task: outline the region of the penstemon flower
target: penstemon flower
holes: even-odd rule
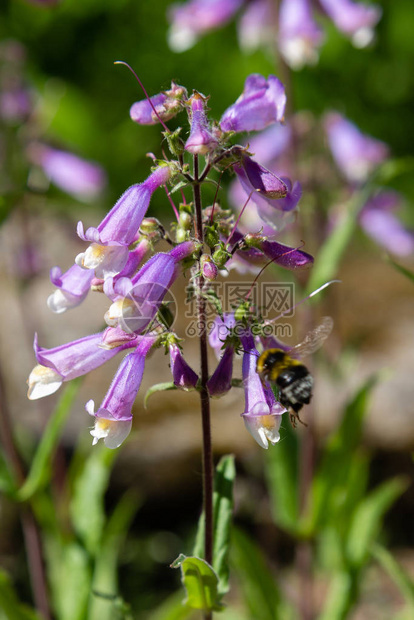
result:
[[[238,21],[238,35],[240,47],[249,53],[262,46],[273,49],[275,43],[288,64],[294,69],[300,69],[307,64],[315,64],[318,60],[318,51],[324,39],[324,34],[315,17],[322,15],[329,18],[340,31],[350,38],[355,47],[363,48],[373,41],[375,27],[381,16],[381,10],[377,5],[349,0],[282,0],[277,3],[273,0],[251,0],[247,2],[240,0],[188,0],[180,4],[174,4],[168,14],[170,25],[168,40],[171,49],[176,52],[183,52],[192,47],[203,34],[224,25],[241,10]]]
[[[121,362],[102,404],[96,411],[93,401],[86,403],[86,410],[95,420],[92,436],[94,445],[101,438],[109,449],[118,447],[131,431],[133,405],[141,384],[147,356],[155,347],[164,346],[169,353],[172,382],[170,388],[199,391],[204,408],[210,397],[220,397],[242,381],[233,377],[233,360],[236,354],[243,354],[243,380],[246,402],[243,418],[247,428],[263,448],[277,441],[281,414],[285,409],[277,402],[269,385],[264,384],[256,369],[258,352],[252,335],[265,337],[259,310],[247,297],[239,300],[232,312],[224,312],[212,288],[222,272],[238,262],[253,268],[271,263],[293,271],[311,265],[313,260],[299,241],[295,248],[274,240],[274,227],[279,228],[279,220],[296,209],[301,193],[300,185],[278,175],[250,156],[247,148],[230,142],[235,132],[264,130],[280,123],[284,117],[286,98],[283,85],[276,76],[265,77],[255,74],[247,77],[242,95],[224,113],[218,124],[208,118],[207,98],[195,91],[188,99],[186,88],[173,83],[171,89],[132,105],[131,116],[138,124],[161,123],[173,159],[156,162],[152,171],[143,182],[131,185],[97,227],[84,228],[78,223],[78,235],[90,245],[76,257],[75,262],[64,274],[58,266],[51,270],[51,281],[58,288],[49,296],[48,305],[53,312],[62,313],[80,304],[89,293],[107,296],[108,308],[104,317],[107,327],[104,331],[51,349],[42,349],[35,340],[36,365],[29,378],[29,399],[36,399],[53,393],[65,382],[88,373],[119,353],[130,351]],[[179,337],[173,330],[176,309],[171,302],[170,288],[184,272],[187,278],[189,294],[196,300],[197,328],[202,354],[201,373],[192,369],[183,356]],[[201,185],[209,180],[212,169],[233,172],[246,196],[238,207],[237,219],[217,202],[202,208]],[[168,183],[172,197],[175,187],[194,186],[194,203],[186,202],[174,208],[177,221],[169,233],[160,222],[147,213],[154,192]],[[220,359],[214,372],[209,376],[206,354],[207,337],[206,302],[214,299],[218,314],[208,340]],[[185,142],[180,136],[181,128],[171,133],[164,122],[180,112],[187,113],[189,128]],[[249,228],[252,212],[271,224]],[[170,245],[169,251],[158,251],[157,244],[162,240]],[[203,172],[199,172],[198,162],[202,156],[205,161]],[[194,165],[192,174],[188,159],[193,158]]]

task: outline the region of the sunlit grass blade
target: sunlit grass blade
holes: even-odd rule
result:
[[[51,472],[52,458],[65,423],[80,386],[80,382],[75,380],[70,383],[66,386],[55,410],[51,417],[43,434],[37,450],[34,456],[30,470],[24,483],[16,495],[20,501],[25,501],[31,498],[38,490],[46,485],[50,478]]]
[[[73,485],[73,498],[70,506],[73,523],[76,531],[89,553],[95,557],[100,547],[105,520],[104,495],[106,491],[113,462],[117,455],[117,451],[108,449],[104,446],[96,446],[92,450],[83,467],[78,473]]]
[[[405,600],[411,612],[411,617],[414,617],[414,581],[386,548],[379,544],[373,544],[371,551],[373,556],[387,573],[397,586]]]
[[[242,595],[250,612],[250,617],[255,620],[280,620],[280,613],[281,599],[276,579],[267,565],[263,554],[251,539],[239,529],[235,528],[232,535],[231,563],[234,572],[237,576],[239,581]]]
[[[222,457],[217,466],[214,483],[213,506],[214,530],[213,563],[213,567],[220,579],[219,588],[220,596],[228,591],[229,567],[229,553],[233,506],[233,486],[236,473],[234,459],[234,455],[227,455]],[[204,551],[204,515],[201,515],[199,522],[193,554],[198,557],[203,557]]]

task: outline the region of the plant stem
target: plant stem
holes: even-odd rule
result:
[[[197,324],[199,332],[200,352],[200,396],[202,423],[203,449],[203,501],[205,520],[204,558],[211,566],[213,558],[213,464],[210,413],[210,397],[207,389],[208,373],[208,359],[206,313],[206,301],[202,294],[204,279],[201,273],[196,288]],[[198,241],[203,244],[203,232],[201,190],[199,178],[198,156],[194,154],[194,176],[193,191],[195,210],[195,235]],[[213,612],[206,612],[204,616],[205,620],[210,620]]]
[[[41,613],[45,620],[51,620],[51,613],[48,598],[46,575],[43,562],[41,538],[39,528],[32,510],[29,504],[23,504],[21,510],[20,514],[28,562],[31,585],[36,609]],[[21,458],[15,445],[8,407],[1,370],[0,368],[0,426],[2,441],[7,458],[13,471],[16,482],[20,485],[24,482],[25,476],[25,471]]]

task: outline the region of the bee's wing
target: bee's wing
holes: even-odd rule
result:
[[[292,348],[288,353],[294,357],[305,357],[313,353],[319,349],[332,331],[333,325],[333,319],[330,317],[323,317],[322,322],[314,329],[308,333],[302,342]]]

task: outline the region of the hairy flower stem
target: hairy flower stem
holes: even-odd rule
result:
[[[207,389],[208,373],[208,365],[206,315],[206,302],[202,294],[204,279],[201,273],[198,277],[198,284],[196,291],[197,322],[200,341],[200,393],[202,424],[203,448],[203,498],[205,522],[204,556],[207,563],[212,564],[213,556],[213,465],[210,414],[210,397]],[[194,155],[194,175],[193,192],[195,211],[195,235],[198,241],[203,244],[203,229],[201,195],[201,187],[199,181],[198,155]],[[208,620],[212,617],[212,613],[205,613],[204,619]]]
[[[51,615],[48,597],[46,577],[43,561],[41,538],[38,526],[32,510],[29,504],[23,504],[20,515],[28,560],[29,571],[32,590],[36,608],[46,620],[51,620]],[[4,386],[2,375],[0,369],[0,421],[1,437],[5,452],[16,481],[19,485],[23,484],[25,477],[24,467],[14,441],[7,401]]]

